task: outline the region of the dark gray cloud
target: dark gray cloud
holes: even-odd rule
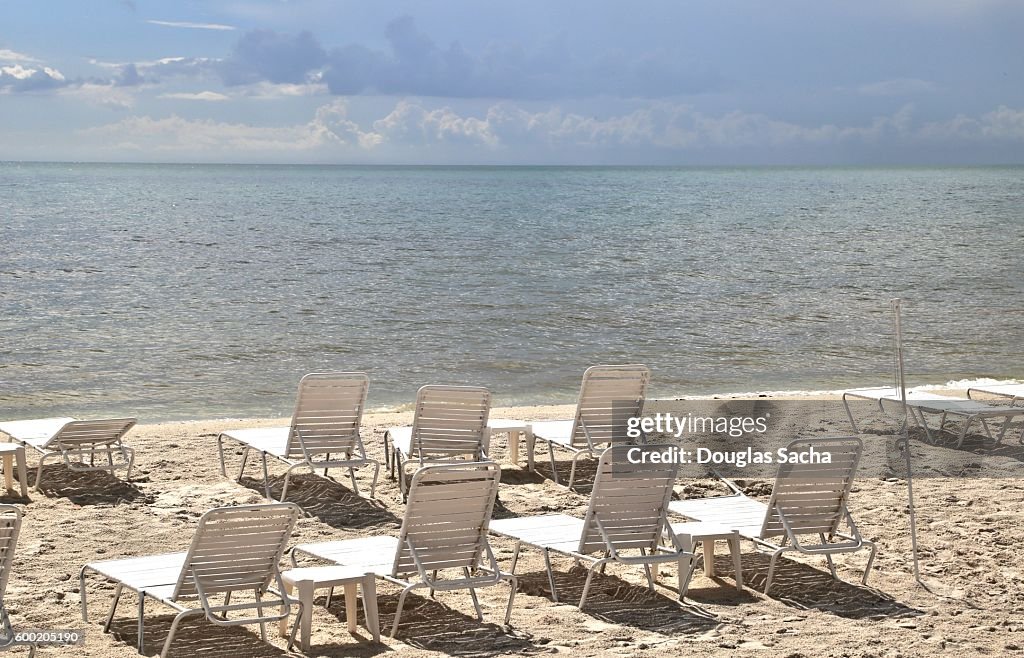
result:
[[[277,83],[301,83],[319,73],[333,95],[379,94],[432,96],[458,98],[492,98],[536,100],[596,96],[662,98],[714,89],[719,78],[706,68],[668,52],[656,51],[642,53],[610,52],[599,57],[574,55],[562,35],[530,51],[518,42],[506,41],[493,42],[479,52],[468,52],[457,40],[443,47],[419,30],[410,16],[392,20],[386,27],[387,50],[376,50],[355,42],[325,50],[308,31],[290,35],[263,30],[246,33],[220,67],[222,78],[227,86],[267,81]]]
[[[229,86],[268,81],[274,83],[291,83],[296,84],[305,82],[309,72],[322,66],[327,58],[326,53],[309,31],[304,31],[294,35],[281,34],[270,30],[254,30],[245,34],[234,47],[230,56],[221,63],[220,70],[224,83]]]

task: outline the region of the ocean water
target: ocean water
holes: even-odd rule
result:
[[[490,386],[497,404],[572,402],[583,370],[590,364],[641,362],[653,367],[652,397],[765,390],[828,389],[890,382],[892,362],[889,298],[903,297],[908,382],[926,385],[973,377],[1024,378],[1021,329],[1024,316],[1024,168],[591,168],[224,166],[0,163],[0,416],[134,414],[145,420],[288,415],[299,376],[312,370],[366,370],[371,377],[370,408],[407,405],[425,383],[469,383]]]

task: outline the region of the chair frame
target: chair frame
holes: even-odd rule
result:
[[[273,457],[287,466],[279,502],[283,502],[287,495],[291,474],[297,469],[306,468],[315,475],[317,469],[323,468],[323,477],[328,479],[329,468],[347,468],[353,491],[359,496],[359,491],[354,469],[371,464],[375,467],[370,489],[370,498],[374,497],[381,464],[368,456],[360,434],[361,419],[364,411],[369,382],[367,375],[361,372],[308,373],[300,380],[296,404],[283,454],[263,450],[248,443],[243,438],[232,435],[232,430],[219,433],[217,439],[220,468],[223,476],[227,477],[224,453],[224,439],[230,439],[240,444],[244,450],[236,481],[241,483],[250,450],[257,450],[261,455],[264,493],[267,500],[274,500],[271,490],[267,456]],[[330,460],[330,452],[314,445],[318,437],[308,430],[304,431],[300,428],[304,392],[319,383],[346,380],[359,382],[361,388],[354,414],[354,426],[350,445],[339,447],[345,458]],[[302,459],[292,459],[297,444]],[[324,459],[316,459],[323,453]],[[244,430],[237,431],[241,436]]]
[[[579,604],[581,610],[585,608],[594,575],[599,569],[603,574],[607,564],[614,562],[626,565],[641,565],[644,569],[650,591],[655,591],[656,574],[652,573],[650,565],[676,561],[678,568],[678,599],[683,601],[694,565],[695,553],[684,549],[682,542],[676,538],[666,518],[679,464],[640,467],[623,473],[619,477],[631,479],[648,468],[652,474],[662,470],[665,482],[650,487],[662,486],[664,490],[657,512],[659,518],[651,527],[634,531],[636,537],[613,538],[612,534],[620,534],[622,529],[615,529],[614,513],[628,512],[629,496],[615,505],[608,505],[615,497],[604,489],[614,489],[607,481],[615,482],[617,468],[625,468],[622,458],[623,446],[605,448],[599,458],[599,468],[592,491],[577,550],[561,550],[556,547],[527,539],[492,527],[492,534],[514,539],[515,543],[510,573],[514,573],[523,544],[539,548],[543,553],[553,602],[559,602],[550,555],[552,551],[572,557],[576,563],[585,562],[590,564]],[[622,551],[638,548],[639,555],[625,555]],[[603,552],[603,557],[598,558],[591,554],[596,551]],[[602,519],[602,513],[610,513],[611,519]],[[613,461],[618,457],[620,466],[613,466]],[[664,546],[661,538],[666,538],[670,545]],[[636,488],[631,488],[631,495],[636,496]],[[607,505],[609,509],[604,512],[599,508]],[[527,518],[543,519],[545,515]],[[550,515],[557,519],[565,515]],[[631,544],[648,544],[637,546]]]
[[[405,468],[412,461],[418,469],[430,465],[457,463],[467,460],[455,458],[456,454],[466,455],[469,461],[488,461],[487,449],[491,432],[487,426],[492,395],[487,388],[474,386],[424,385],[417,391],[413,422],[410,431],[410,454],[405,456],[394,440],[393,433],[402,428],[390,428],[385,431],[383,438],[386,463],[391,479],[398,478],[403,499],[407,500],[409,490]],[[450,436],[434,436],[439,430],[453,433],[468,432],[476,436],[459,436],[454,439]],[[453,444],[476,443],[473,449],[452,451]],[[454,409],[455,418],[442,418],[453,415],[452,402],[457,402],[460,408]],[[450,422],[451,427],[439,428],[437,416],[442,416],[440,426]],[[477,410],[472,407],[474,394],[479,397]],[[479,416],[467,419],[458,417],[468,413]],[[430,436],[424,436],[425,424],[429,424]]]
[[[286,619],[290,614],[292,605],[298,605],[301,617],[301,602],[286,595],[279,567],[282,554],[300,513],[298,506],[292,503],[269,504],[214,508],[201,517],[195,534],[174,582],[143,585],[129,583],[103,573],[104,562],[83,565],[79,575],[82,619],[88,623],[87,594],[85,584],[86,572],[91,571],[116,582],[113,600],[103,628],[108,633],[124,589],[138,593],[138,652],[143,655],[145,601],[147,596],[177,611],[159,656],[166,658],[180,623],[187,616],[203,614],[211,623],[221,626],[260,624],[261,638],[266,641],[266,623]],[[279,517],[284,510],[290,511],[290,519],[283,527],[266,529],[262,532],[280,534],[279,545],[263,582],[253,587],[233,587],[223,584],[211,583],[204,585],[204,579],[224,578],[225,571],[215,571],[213,576],[208,575],[216,561],[204,556],[207,542],[212,542],[222,552],[229,551],[228,539],[206,539],[207,533],[216,533],[219,524],[231,531],[261,515]],[[256,602],[230,604],[232,591],[253,590]],[[228,619],[228,612],[256,609],[256,616]],[[167,596],[154,593],[152,589],[163,588],[173,584],[173,592]],[[175,558],[178,554],[142,556],[140,560],[150,559]],[[194,598],[199,602],[199,608],[183,605],[181,600]],[[216,594],[224,594],[224,604],[214,604],[209,598]],[[265,601],[262,596],[267,593],[274,595],[278,600]],[[233,543],[239,550],[247,545],[236,539]],[[265,607],[280,610],[276,613],[263,614]],[[296,625],[290,637],[289,648],[294,644]]]
[[[407,595],[414,589],[427,588],[430,592],[468,589],[479,621],[484,616],[474,589],[510,582],[510,593],[503,624],[509,625],[518,580],[513,574],[502,572],[489,543],[487,533],[500,479],[500,467],[493,462],[461,462],[457,464],[427,465],[414,473],[409,492],[409,500],[390,568],[384,569],[371,564],[346,565],[332,556],[332,549],[370,538],[294,546],[291,555],[292,565],[298,567],[298,554],[347,566],[356,566],[402,588],[395,617],[390,632],[390,637],[394,637],[398,629]],[[450,522],[463,524],[463,533],[471,524],[477,533],[472,554],[469,559],[448,556],[437,526]],[[450,569],[462,570],[463,578],[438,578],[438,573]],[[422,517],[421,507],[427,509],[436,520],[433,524],[415,520]],[[486,501],[482,511],[474,507],[480,498]],[[418,533],[431,535],[426,539],[419,538]],[[445,522],[445,515],[455,520]],[[444,510],[438,509],[443,500]]]
[[[537,434],[537,428],[527,435],[527,445],[528,467],[531,472],[535,471],[535,446],[538,439],[547,443],[553,482],[559,483],[554,450],[555,445],[572,453],[572,458],[568,488],[573,488],[578,460],[583,457],[594,458],[594,454],[617,442],[611,440],[595,439],[592,434],[596,429],[587,425],[588,406],[592,404],[595,397],[607,407],[614,407],[614,403],[627,401],[622,395],[592,395],[590,388],[603,378],[609,378],[629,380],[628,373],[635,373],[640,382],[640,391],[632,393],[634,409],[629,415],[633,417],[641,416],[652,371],[647,366],[639,364],[627,365],[599,365],[590,367],[584,372],[568,444],[543,436],[543,423],[538,424],[541,428],[541,433]],[[641,431],[640,443],[646,443],[646,435]]]
[[[839,580],[831,554],[857,551],[865,547],[871,550],[860,582],[866,585],[877,550],[874,543],[862,537],[847,505],[864,444],[858,436],[845,436],[808,439],[797,439],[788,444],[790,454],[803,446],[813,446],[815,450],[828,451],[831,446],[851,446],[855,453],[838,498],[835,502],[836,512],[826,531],[800,532],[794,525],[797,515],[784,508],[778,492],[787,485],[786,463],[780,466],[769,501],[765,506],[765,515],[759,534],[753,535],[740,531],[740,535],[752,541],[758,551],[771,553],[764,593],[768,594],[772,584],[778,557],[787,551],[795,551],[808,555],[824,555],[833,579]],[[727,503],[732,500],[757,502],[747,496],[731,481],[719,475],[720,479],[734,492],[730,495],[695,500],[691,502],[707,501]],[[708,510],[708,516],[700,518],[683,510],[686,500],[669,506],[672,512],[697,521],[706,521],[728,526],[727,522],[715,517],[716,510]],[[821,543],[809,545],[800,542],[799,535],[817,534]],[[839,532],[841,523],[846,523],[849,532]],[[772,543],[769,538],[782,536],[780,543]],[[836,538],[842,541],[837,542],[829,541]]]
[[[961,447],[970,428],[975,422],[979,422],[988,438],[1000,445],[1015,416],[1024,416],[1024,408],[1009,406],[989,406],[972,399],[960,399],[911,390],[907,392],[906,404],[910,419],[916,426],[924,429],[928,443],[935,445],[938,441],[927,422],[925,412],[940,416],[937,432],[942,432],[947,422],[947,416],[957,416],[965,418],[957,436],[956,449]],[[876,402],[882,414],[891,415],[886,410],[885,404],[900,405],[900,397],[898,389],[882,388],[854,389],[843,392],[842,399],[845,410],[854,432],[860,433],[849,405],[849,399],[861,399]],[[1000,417],[1004,420],[997,435],[993,436],[986,420]],[[1024,445],[1024,427],[1019,441]],[[891,391],[891,394],[881,395],[880,391]]]
[[[119,469],[126,468],[125,480],[129,480],[134,463],[135,450],[123,444],[123,437],[137,424],[137,418],[115,418],[83,420],[72,418],[38,419],[34,421],[15,421],[11,423],[0,423],[0,433],[7,435],[8,439],[34,451],[39,454],[39,461],[36,471],[36,478],[33,489],[39,491],[44,467],[50,459],[61,458],[69,470],[81,472],[100,471],[108,472],[113,476]],[[23,435],[17,435],[13,425],[41,421],[64,421],[44,443],[40,444]],[[96,462],[97,456],[106,458],[106,464]],[[115,463],[114,455],[119,455],[123,463]],[[87,456],[89,461],[84,461]]]
[[[0,634],[0,652],[15,643],[15,634],[7,612],[4,600],[7,586],[12,568],[22,521],[22,514],[20,509],[14,505],[2,504],[0,508]],[[35,645],[30,645],[30,656],[35,654]]]

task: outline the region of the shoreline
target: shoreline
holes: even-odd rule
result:
[[[676,397],[648,397],[646,403],[665,403],[689,401],[742,400],[809,401],[839,401],[843,392],[850,389],[828,390],[801,390],[723,393],[703,395],[684,395]],[[514,418],[524,420],[548,420],[572,417],[575,411],[575,402],[556,404],[519,404],[495,406],[491,408],[492,418]],[[288,425],[291,416],[269,416],[250,415],[246,416],[222,416],[161,419],[149,421],[141,417],[139,427],[147,427],[186,424],[234,423],[246,427],[262,425]],[[967,387],[1019,382],[1015,380],[972,379],[951,381],[945,383],[908,386],[908,390],[913,389],[964,398]],[[363,423],[369,426],[383,424],[406,423],[411,422],[413,403],[404,405],[380,407],[368,409],[364,412]]]

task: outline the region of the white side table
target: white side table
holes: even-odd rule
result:
[[[26,461],[25,450],[23,446],[10,443],[4,443],[0,445],[0,456],[2,456],[2,460],[4,475],[4,484],[8,492],[13,493],[13,481],[14,461],[17,465],[18,479],[20,484],[21,496],[24,498],[28,496],[27,488]]]
[[[376,643],[380,641],[379,622],[374,573],[366,573],[344,566],[324,566],[318,567],[298,568],[282,572],[282,578],[287,594],[298,589],[298,597],[303,607],[302,615],[296,621],[300,630],[300,645],[303,652],[309,652],[314,593],[316,589],[327,587],[344,586],[346,616],[348,631],[353,634],[356,630],[356,606],[357,588],[361,587],[362,601],[367,627]],[[279,629],[282,636],[287,636],[287,618],[281,620]]]
[[[715,541],[722,540],[727,542],[732,556],[736,587],[738,591],[743,591],[742,572],[740,553],[740,537],[738,531],[722,525],[706,522],[685,522],[671,524],[672,531],[681,543],[684,551],[693,552],[696,544],[701,542],[705,576],[714,577],[714,547]]]
[[[487,449],[489,454],[489,446],[495,434],[500,434],[504,433],[508,435],[507,454],[506,460],[515,465],[518,465],[519,451],[519,444],[520,434],[527,439],[527,444],[529,444],[528,436],[532,431],[531,424],[525,421],[510,419],[489,419],[487,424],[488,434],[488,444]]]

